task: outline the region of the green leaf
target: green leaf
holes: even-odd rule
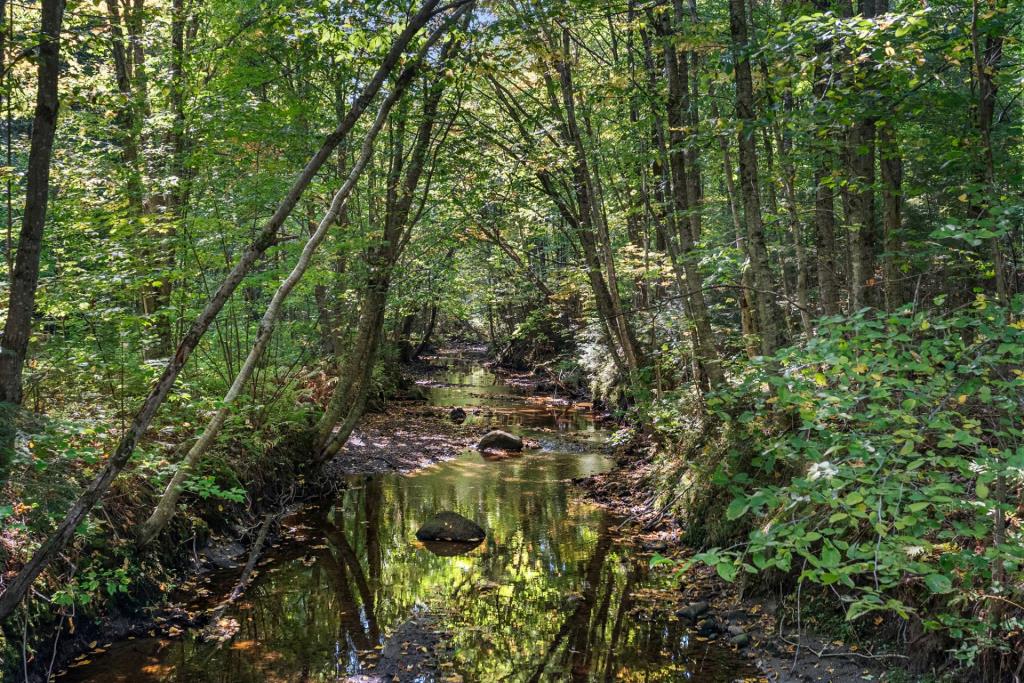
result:
[[[732,561],[726,560],[721,560],[716,566],[716,570],[721,578],[728,582],[732,582],[735,578],[738,572],[736,565]]]
[[[726,516],[728,520],[735,520],[743,516],[749,509],[749,504],[747,500],[742,498],[737,498],[731,502],[726,511]]]
[[[838,567],[841,561],[841,554],[835,547],[829,544],[822,549],[821,560],[824,567],[831,568]]]
[[[938,574],[930,574],[925,577],[925,582],[929,589],[934,593],[941,594],[950,592],[952,589],[952,583],[950,579],[944,575]]]
[[[663,556],[656,552],[649,562],[649,566],[653,568],[660,565],[669,564],[674,564],[673,560]]]

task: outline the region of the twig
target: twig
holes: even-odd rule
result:
[[[845,652],[832,652],[834,653],[825,652],[824,648],[818,652],[809,646],[803,646],[810,652],[819,658],[830,657],[858,657],[872,660],[888,658],[893,658],[910,659],[907,655],[888,653],[879,654],[855,652],[851,651]],[[795,643],[780,635],[779,638],[787,644],[800,648],[801,644]]]
[[[264,516],[259,533],[250,552],[248,560],[237,582],[225,600],[218,605],[211,614],[208,629],[215,627],[225,612],[243,593],[248,584],[265,541],[272,521],[275,516],[274,513],[268,513]],[[209,634],[204,634],[205,638],[209,639]]]

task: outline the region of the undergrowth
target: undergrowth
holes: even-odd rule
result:
[[[889,625],[894,645],[928,651],[929,666],[999,681],[1018,674],[1024,664],[1024,547],[1021,542],[1021,494],[1024,481],[1024,439],[1019,418],[1024,401],[1024,325],[980,295],[972,305],[944,318],[913,311],[821,320],[816,338],[781,351],[774,358],[748,364],[728,389],[711,396],[701,428],[687,432],[678,396],[655,403],[649,410],[663,439],[675,445],[664,458],[666,470],[682,469],[683,503],[676,506],[687,519],[690,540],[705,549],[689,561],[712,565],[723,579],[753,584],[783,575],[807,595],[823,596],[844,621],[853,625]]]

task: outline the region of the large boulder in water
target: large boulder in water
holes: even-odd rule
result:
[[[439,513],[422,525],[416,533],[416,538],[424,542],[438,541],[476,544],[483,540],[485,532],[478,524],[453,512],[445,511]]]
[[[481,451],[491,450],[522,451],[524,444],[521,438],[510,433],[499,430],[494,430],[484,435],[477,444],[477,449]]]

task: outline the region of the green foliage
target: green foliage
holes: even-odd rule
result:
[[[237,486],[229,489],[224,489],[219,486],[213,476],[202,476],[189,479],[185,485],[186,489],[203,499],[214,498],[232,502],[244,502],[246,497],[244,489]]]
[[[925,629],[941,631],[957,640],[957,654],[967,665],[984,648],[1010,652],[1020,634],[1005,608],[1018,603],[1024,562],[1018,504],[1012,495],[1024,482],[1024,435],[1019,418],[1024,385],[1024,325],[980,294],[971,306],[946,316],[906,309],[889,315],[866,313],[821,321],[817,337],[782,351],[771,362],[752,366],[736,387],[709,400],[709,406],[724,423],[737,425],[758,454],[748,463],[727,455],[715,476],[734,495],[724,514],[730,520],[749,519],[754,528],[740,550],[711,549],[691,560],[713,565],[723,579],[775,570],[794,573],[796,580],[837,591],[849,621],[880,611],[922,620]]]

